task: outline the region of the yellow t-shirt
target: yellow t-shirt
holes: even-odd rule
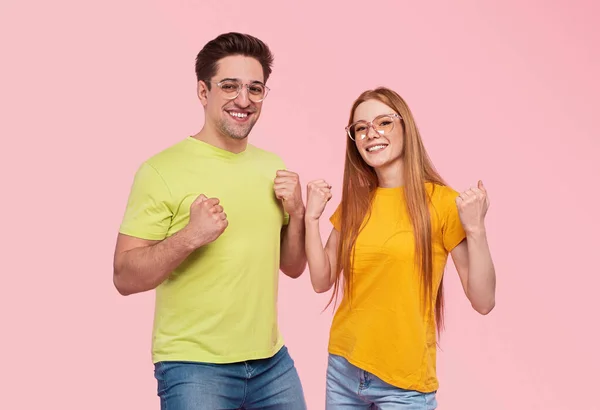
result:
[[[271,357],[284,345],[277,324],[277,300],[280,254],[280,231],[289,219],[274,194],[273,187],[276,171],[285,166],[278,156],[250,145],[243,153],[235,154],[189,137],[145,161],[136,173],[120,232],[135,237],[151,240],[162,240],[176,233],[188,223],[191,204],[199,194],[219,198],[230,224],[217,240],[195,251],[177,268],[167,280],[157,287],[152,345],[152,361],[194,361],[216,363],[226,363]]]
[[[370,218],[359,235],[355,244],[351,302],[345,294],[333,319],[328,352],[344,357],[356,366],[375,375],[387,383],[405,389],[429,392],[437,390],[438,382],[436,375],[436,350],[435,299],[424,314],[422,310],[422,295],[420,283],[420,272],[416,269],[413,232],[403,195],[403,188],[378,188],[373,199]],[[432,225],[434,281],[434,295],[437,294],[449,252],[466,237],[459,218],[455,199],[458,193],[448,187],[426,183],[426,189],[431,198],[430,208]],[[340,206],[330,219],[336,229],[340,231]]]

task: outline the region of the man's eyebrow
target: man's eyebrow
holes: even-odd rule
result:
[[[233,81],[240,82],[242,81],[238,78],[224,78],[219,81],[220,82],[229,81]],[[264,86],[264,83],[260,81],[256,80],[252,81],[251,80],[250,84],[259,84]]]

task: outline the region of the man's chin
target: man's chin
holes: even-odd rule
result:
[[[242,140],[247,139],[250,132],[243,132],[235,131],[227,129],[223,129],[225,130],[222,130],[222,134],[225,136],[235,140]]]
[[[244,135],[228,134],[229,137],[235,140],[243,140],[247,138],[249,134]]]
[[[253,124],[248,127],[244,127],[243,129],[226,126],[222,127],[222,132],[226,135],[233,139],[238,140],[243,140],[247,138],[250,133],[252,129],[254,124]]]

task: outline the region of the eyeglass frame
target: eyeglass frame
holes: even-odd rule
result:
[[[222,80],[218,82],[210,81],[210,83],[218,86],[220,90],[224,92],[220,86],[225,82],[234,82],[238,84],[237,92],[234,97],[225,97],[226,99],[233,100],[237,98],[240,94],[243,87],[246,87],[248,95],[248,99],[253,102],[257,103],[261,102],[265,100],[270,90],[266,85],[259,81],[254,81],[251,83],[245,84],[235,79],[228,78]],[[250,99],[249,86],[258,84],[265,88],[265,93],[263,98],[257,101]]]
[[[375,129],[374,122],[378,119],[382,117],[389,117],[403,119],[401,115],[397,113],[392,113],[390,114],[382,114],[375,117],[372,121],[368,121],[362,120],[356,121],[349,125],[345,127],[348,136],[352,141],[356,141],[356,139],[352,137],[351,132],[350,134],[350,129],[358,123],[363,122],[367,123],[367,129],[365,134],[365,138],[361,138],[361,140],[366,138],[368,134],[371,127],[376,133],[382,135]]]

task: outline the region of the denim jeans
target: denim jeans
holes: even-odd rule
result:
[[[292,359],[285,346],[271,358],[228,364],[217,364],[190,362],[160,362],[155,364],[155,373],[162,410],[232,410],[236,409],[295,410],[306,410],[306,404],[300,380]]]
[[[403,389],[388,384],[377,377],[349,363],[345,358],[329,354],[326,383],[326,410],[333,410],[375,409],[386,410],[435,410],[437,406],[436,396],[435,392],[425,393]]]

